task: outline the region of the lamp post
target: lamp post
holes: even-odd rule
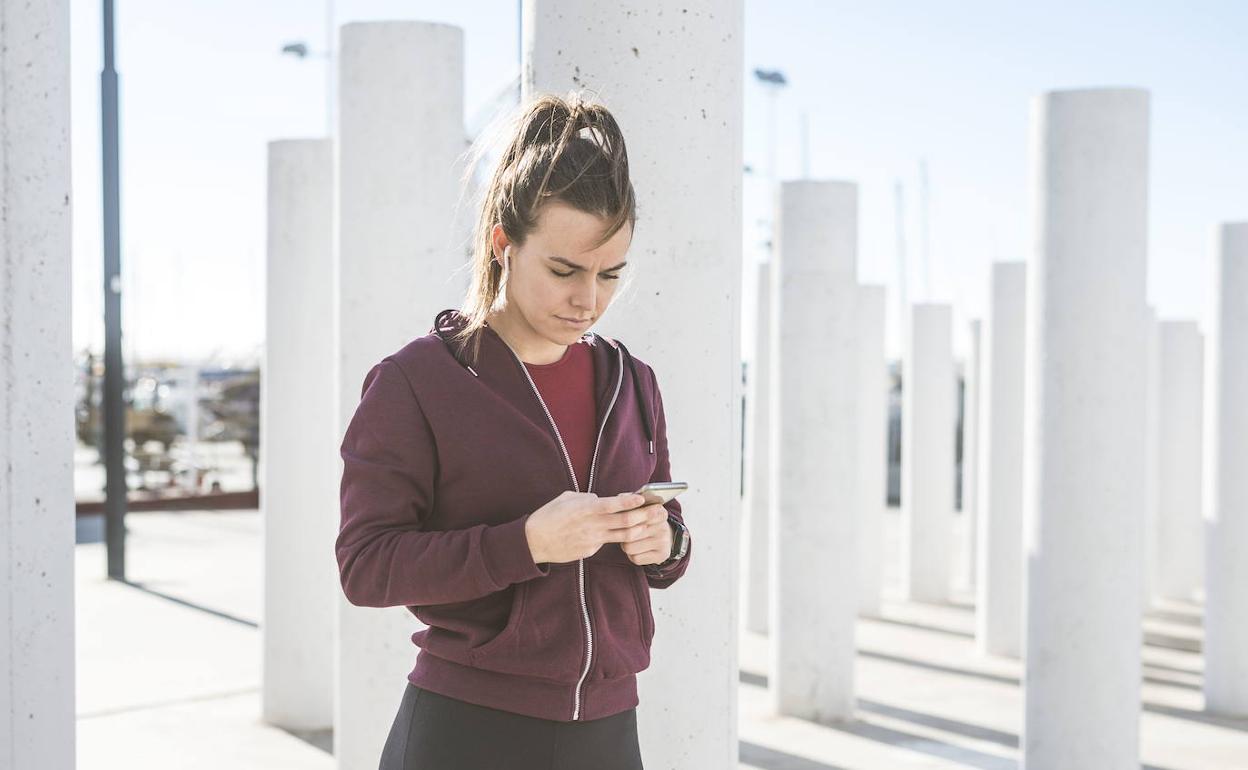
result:
[[[778,191],[778,174],[776,158],[776,104],[778,93],[788,83],[782,71],[756,68],[754,72],[755,79],[763,86],[768,96],[768,173],[770,177],[770,199],[768,221],[773,223],[769,229],[773,231],[767,240],[768,254],[772,251],[774,240],[774,213],[776,198]]]
[[[326,69],[326,132],[331,138],[334,134],[334,93],[333,42],[335,23],[334,0],[326,0],[326,39],[324,51],[313,51],[302,41],[291,42],[283,46],[281,50],[281,54],[290,54],[302,59],[310,58],[324,58]]]
[[[126,428],[124,393],[124,367],[121,336],[121,301],[118,82],[114,52],[114,10],[112,0],[103,0],[104,65],[100,76],[104,250],[105,367],[104,372],[104,458],[106,473],[105,529],[107,572],[109,579],[125,580],[125,518],[127,503],[127,490],[124,460],[124,443]]]

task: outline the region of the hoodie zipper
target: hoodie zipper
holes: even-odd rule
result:
[[[580,720],[581,688],[592,663],[593,645],[592,629],[585,596],[585,571],[584,558],[578,560],[578,587],[582,616],[586,632],[587,654],[585,666],[574,692],[574,708],[572,720]],[[544,411],[557,439],[565,460],[575,491],[580,491],[570,457],[556,424],[545,402],[523,362],[511,347],[507,345],[508,349],[512,352]],[[599,446],[605,425],[620,391],[623,369],[622,353],[617,346],[617,364],[618,374],[616,388],[600,425],[591,460],[591,467],[586,492],[591,492]]]

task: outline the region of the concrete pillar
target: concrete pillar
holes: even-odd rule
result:
[[[1248,465],[1248,221],[1221,226],[1215,265],[1214,296],[1206,380],[1204,501],[1205,505],[1205,666],[1204,691],[1207,710],[1224,715],[1248,717],[1248,563],[1243,556],[1248,553],[1248,474],[1244,470]]]
[[[421,22],[370,22],[346,24],[340,30],[338,121],[338,228],[335,258],[337,443],[341,439],[360,399],[362,383],[371,366],[412,339],[428,333],[439,310],[461,304],[466,284],[461,252],[456,249],[452,215],[459,189],[455,175],[457,156],[463,148],[463,36],[459,27]],[[422,627],[405,608],[366,608],[350,605],[339,588],[335,709],[335,752],[340,768],[375,767],[418,651],[409,636]],[[330,547],[324,558],[334,558]]]
[[[197,447],[200,437],[199,426],[201,417],[199,398],[200,364],[192,363],[177,368],[175,388],[181,393],[184,400],[184,412],[182,416],[185,425],[187,448],[186,464],[193,468],[199,468],[200,462]]]
[[[1127,88],[1048,92],[1035,100],[1032,158],[1036,189],[1035,251],[1029,265],[1025,403],[1024,516],[1026,575],[1024,765],[1029,770],[1138,768],[1141,663],[1145,441],[1145,283],[1147,219],[1149,97],[1146,91]]]
[[[913,304],[909,310],[903,359],[902,410],[901,506],[903,535],[902,582],[907,598],[918,601],[943,602],[949,599],[952,565],[955,464],[956,417],[955,413],[956,397],[952,351],[951,307],[946,304]]]
[[[768,539],[770,513],[769,480],[770,468],[769,417],[771,364],[770,353],[770,323],[771,263],[765,262],[758,265],[756,329],[754,360],[750,368],[747,425],[750,432],[746,444],[746,469],[747,531],[742,540],[743,599],[745,603],[745,625],[748,630],[759,633],[768,632]]]
[[[980,484],[979,581],[976,587],[976,643],[981,653],[1017,658],[1021,655],[1023,579],[1022,543],[1023,467],[1023,425],[1026,294],[1026,264],[1021,262],[1000,262],[992,265],[983,346],[983,399],[980,452],[984,460]]]
[[[980,463],[979,445],[979,431],[982,394],[981,379],[981,319],[973,319],[969,326],[969,347],[963,371],[962,459],[961,464],[961,505],[963,546],[961,550],[960,578],[965,585],[973,589],[976,582],[976,547],[978,523],[978,471]]]
[[[23,5],[6,4],[0,12],[0,250],[0,439],[0,768],[72,768],[75,764],[75,662],[73,457],[75,442],[71,304],[70,46],[69,3],[61,0]]]
[[[1161,474],[1159,435],[1161,370],[1161,342],[1160,325],[1155,309],[1148,305],[1146,312],[1146,390],[1145,447],[1146,459],[1145,492],[1146,496],[1144,530],[1145,543],[1144,604],[1147,608],[1157,594],[1158,542],[1159,478]]]
[[[1168,598],[1192,599],[1203,578],[1202,550],[1203,540],[1201,492],[1202,442],[1203,338],[1195,321],[1163,321],[1160,325],[1160,380],[1158,521],[1157,538],[1158,594]]]
[[[740,347],[742,98],[744,64],[742,0],[695,0],[676,8],[660,0],[627,3],[586,3],[575,0],[526,0],[522,10],[523,94],[590,88],[612,111],[625,135],[641,217],[629,253],[637,269],[631,295],[619,297],[598,330],[624,340],[657,371],[666,406],[673,473],[693,486],[681,499],[701,548],[701,558],[674,589],[652,592],[657,627],[650,668],[639,676],[638,719],[645,765],[657,767],[722,767],[737,763],[736,678],[723,676],[736,665],[739,512],[741,507]],[[673,287],[701,286],[696,298]],[[715,222],[715,227],[690,228],[691,222]]]
[[[846,441],[858,431],[858,321],[856,304],[857,188],[854,183],[804,180],[780,183],[771,318],[774,384],[771,403],[772,474],[771,578],[769,693],[773,712],[818,721],[851,718],[854,706],[854,632],[857,609],[858,448],[855,441]]]
[[[859,287],[857,299],[858,317],[859,386],[858,403],[859,424],[858,469],[859,516],[858,577],[858,613],[867,616],[879,616],[882,595],[884,548],[883,519],[886,512],[888,405],[889,381],[885,347],[886,291],[884,286],[864,285]]]
[[[333,678],[324,675],[334,667],[334,624],[339,575],[331,555],[337,530],[337,429],[332,372],[334,367],[333,318],[324,310],[333,304],[332,266],[333,146],[329,138],[269,142],[267,187],[266,340],[261,378],[260,446],[263,480],[259,490],[264,529],[264,597],[261,630],[263,663],[262,718],[268,723],[294,730],[324,729],[333,723]]]

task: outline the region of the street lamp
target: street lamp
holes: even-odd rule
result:
[[[754,71],[755,78],[762,84],[769,96],[768,114],[769,150],[768,148],[769,157],[768,170],[774,184],[779,181],[776,165],[776,98],[780,90],[787,85],[787,80],[780,70],[764,70],[758,67]]]
[[[323,52],[311,51],[304,41],[295,41],[282,46],[281,53],[293,55],[301,59],[312,57],[325,59],[326,73],[326,132],[328,137],[334,137],[334,112],[333,108],[334,96],[334,55],[335,11],[334,0],[326,0],[326,46]]]
[[[771,178],[771,204],[770,208],[774,215],[775,204],[778,191],[778,173],[776,159],[776,98],[780,90],[787,85],[787,81],[783,73],[778,70],[765,70],[757,67],[754,71],[755,78],[764,88],[769,95],[768,114],[768,172]],[[768,251],[771,251],[774,240],[774,221],[771,235],[767,240]]]
[[[333,91],[332,52],[328,49],[324,51],[312,51],[302,40],[285,44],[281,50],[281,54],[290,54],[301,59],[314,58],[322,58],[326,60],[327,79],[326,90],[326,131],[328,136],[333,136],[333,118],[332,99]]]

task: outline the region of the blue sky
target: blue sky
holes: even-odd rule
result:
[[[803,176],[802,123],[808,124],[810,177],[856,180],[860,191],[860,279],[896,288],[895,184],[904,186],[910,298],[953,302],[960,347],[967,321],[982,314],[991,261],[1027,259],[1030,234],[1027,140],[1031,99],[1047,89],[1126,85],[1150,89],[1152,103],[1149,296],[1163,318],[1207,318],[1214,225],[1248,216],[1248,4],[1232,2],[898,2],[746,2],[744,160],[760,173],[744,176],[744,353],[749,356],[754,271],[769,214],[767,98],[750,74],[755,67],[783,70],[790,82],[777,99],[777,162],[780,179]],[[136,356],[206,357],[243,363],[258,356],[263,336],[265,151],[271,139],[325,135],[326,61],[279,55],[283,43],[303,39],[318,53],[326,46],[327,12],[322,2],[131,0],[117,4],[118,68],[121,80],[123,281],[126,354]],[[100,2],[72,0],[74,347],[102,349],[99,144]],[[443,3],[385,0],[337,0],[336,23],[370,19],[423,19],[457,24],[466,30],[465,109],[470,116],[517,72],[516,2]],[[929,269],[920,267],[919,163],[927,168]],[[897,328],[891,318],[891,347],[897,352]]]

